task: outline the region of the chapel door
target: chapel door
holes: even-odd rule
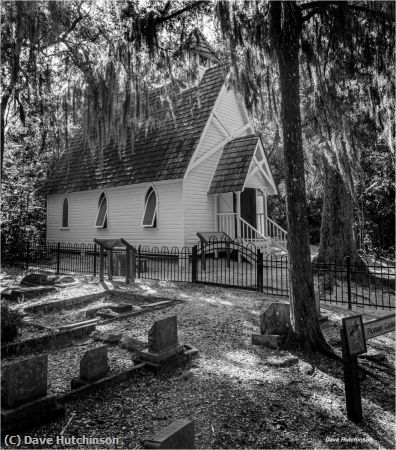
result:
[[[246,188],[242,192],[240,197],[241,203],[241,217],[245,220],[251,225],[255,228],[257,228],[257,223],[256,216],[257,218],[256,203],[256,190],[251,188]]]

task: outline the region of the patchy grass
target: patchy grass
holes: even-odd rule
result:
[[[259,332],[259,314],[272,301],[283,301],[278,297],[270,297],[258,293],[199,285],[137,280],[136,284],[130,286],[117,282],[102,285],[92,282],[73,288],[73,295],[84,295],[88,285],[92,290],[117,288],[145,295],[181,299],[185,301],[169,308],[99,326],[98,330],[119,333],[147,342],[147,333],[154,320],[177,314],[180,343],[191,344],[199,350],[199,355],[188,366],[158,377],[149,374],[138,376],[124,383],[98,391],[80,399],[66,401],[66,418],[30,431],[29,436],[57,436],[63,431],[63,436],[113,437],[119,439],[118,444],[112,443],[108,448],[142,448],[143,440],[178,418],[189,418],[195,421],[196,448],[394,448],[394,346],[395,332],[368,341],[369,353],[380,352],[386,355],[390,367],[386,368],[372,363],[370,369],[380,380],[367,377],[362,383],[363,423],[357,426],[346,418],[342,365],[315,353],[310,359],[299,352],[273,350],[252,346],[251,335]],[[54,392],[64,391],[72,376],[76,375],[79,356],[94,344],[89,340],[49,353],[50,371],[49,375],[50,389]],[[323,333],[338,351],[341,318],[357,312],[325,305],[321,310],[330,320],[322,324]],[[134,354],[114,348],[110,352],[110,365],[116,371],[131,364]],[[384,314],[384,312],[361,310],[365,321]],[[277,367],[278,360],[291,362],[287,367]],[[83,289],[84,293],[76,294],[76,289]],[[64,358],[65,352],[70,353],[70,359]]]

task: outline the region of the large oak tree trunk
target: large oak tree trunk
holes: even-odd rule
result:
[[[322,216],[320,235],[320,243],[317,261],[324,263],[330,263],[334,264],[336,262],[345,263],[346,257],[350,256],[352,264],[360,263],[360,259],[357,253],[356,243],[353,230],[354,208],[353,199],[343,180],[341,175],[338,170],[325,161],[326,167]]]
[[[304,161],[302,142],[299,88],[299,53],[301,25],[301,14],[297,3],[287,1],[281,2],[271,1],[270,6],[271,34],[275,48],[279,66],[280,82],[284,155],[288,235],[288,245],[290,272],[291,296],[291,321],[293,337],[310,349],[329,350],[321,331],[316,312],[308,230],[308,213],[306,197]]]

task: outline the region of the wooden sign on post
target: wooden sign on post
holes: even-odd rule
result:
[[[342,320],[342,327],[340,331],[341,336],[344,374],[345,390],[347,412],[348,418],[356,422],[361,422],[362,418],[362,413],[360,383],[358,373],[358,366],[357,355],[367,352],[366,341],[367,340],[375,337],[395,330],[395,315],[392,314],[363,324],[361,315],[344,318]]]
[[[345,391],[347,412],[347,417],[355,422],[360,422],[362,418],[361,396],[358,369],[357,355],[366,352],[363,325],[361,316],[352,316],[354,317],[343,318],[342,323],[341,336],[344,374]]]
[[[395,316],[396,315],[393,314],[368,322],[364,324],[364,332],[366,340],[370,339],[389,332],[395,331]]]
[[[342,324],[348,346],[348,351],[350,356],[362,354],[367,352],[367,351],[362,318],[361,314],[357,316],[348,317],[342,319]]]

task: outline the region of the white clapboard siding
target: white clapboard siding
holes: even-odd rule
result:
[[[69,201],[69,230],[61,229],[61,217],[64,194],[48,196],[47,235],[47,241],[54,242],[92,243],[94,238],[104,238],[115,239],[124,238],[135,245],[161,246],[181,246],[183,242],[182,217],[182,182],[180,181],[148,183],[104,189],[108,202],[108,225],[107,229],[94,228],[97,213],[99,196],[102,190],[96,190],[77,192],[67,194]],[[158,201],[157,228],[145,228],[141,226],[144,209],[145,194],[151,185],[156,189]]]
[[[216,114],[224,126],[231,134],[240,128],[248,122],[247,117],[243,111],[243,107],[241,106],[241,102],[238,98],[234,90],[232,89],[227,91],[223,91],[221,98],[216,107]],[[252,131],[248,131],[249,132],[245,134],[250,134]]]
[[[184,201],[184,245],[189,246],[195,245],[198,239],[197,234],[198,231],[215,231],[215,196],[207,194],[218,162],[222,151],[221,147],[217,152],[192,169],[185,178],[183,191]],[[243,127],[247,122],[247,118],[244,114],[235,94],[233,90],[223,90],[221,95],[216,105],[216,114],[218,118],[224,125],[231,134]],[[217,119],[212,117],[206,129],[205,135],[201,141],[192,160],[195,161],[208,152],[225,139],[225,135],[220,129]],[[244,134],[248,134],[252,131],[248,130]]]

